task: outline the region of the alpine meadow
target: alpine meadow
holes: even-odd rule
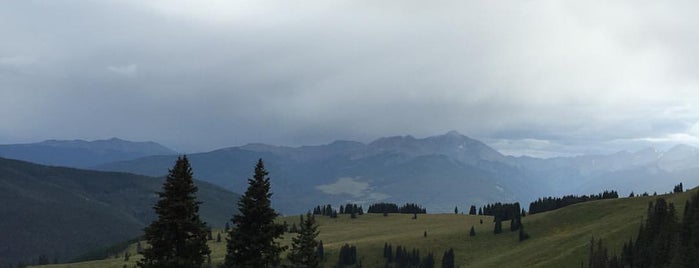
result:
[[[49,268],[391,268],[522,267],[653,268],[699,267],[699,41],[699,1],[456,1],[380,1],[124,0],[58,0],[54,1],[4,1],[0,6],[0,175],[0,268],[44,267]]]

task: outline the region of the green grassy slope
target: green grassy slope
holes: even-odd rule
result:
[[[395,249],[397,245],[419,248],[422,256],[434,251],[438,264],[444,251],[451,247],[455,250],[457,266],[466,267],[580,267],[581,261],[586,260],[589,240],[592,236],[603,239],[613,254],[617,254],[624,241],[635,235],[645,214],[648,203],[659,197],[652,196],[588,202],[574,205],[557,210],[525,217],[523,223],[531,238],[523,242],[518,242],[517,232],[509,232],[509,224],[503,224],[504,233],[496,235],[492,234],[493,225],[492,217],[445,214],[425,215],[418,215],[418,219],[413,220],[411,215],[363,215],[356,219],[350,219],[348,215],[342,215],[337,219],[317,217],[320,227],[320,239],[324,241],[327,259],[326,267],[330,267],[336,262],[339,247],[345,243],[353,244],[358,247],[358,254],[365,267],[382,267],[382,250],[385,242],[391,243]],[[130,267],[136,264],[137,256],[126,262],[122,258],[91,262],[48,266],[49,267],[123,267],[124,263]],[[689,192],[663,196],[676,205],[678,211],[683,211],[685,202],[691,194],[696,193],[697,188]],[[214,263],[222,263],[225,252],[225,242],[217,243],[211,242]],[[467,235],[471,226],[475,226],[477,235],[473,238]],[[297,221],[298,217],[289,217],[282,219],[291,222]],[[288,245],[290,238],[288,234],[283,243]],[[129,250],[132,254],[136,251],[133,246]],[[427,231],[427,237],[423,237],[423,231]],[[483,218],[483,224],[478,223]]]

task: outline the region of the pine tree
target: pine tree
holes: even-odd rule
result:
[[[305,218],[301,217],[300,227],[298,236],[292,238],[291,252],[287,256],[291,263],[298,266],[311,268],[319,266],[320,260],[317,252],[317,248],[319,244],[316,238],[319,234],[315,220],[311,213],[307,213]]]
[[[320,240],[317,247],[316,253],[318,257],[321,262],[325,259],[324,248],[322,240]]]
[[[477,211],[475,205],[471,205],[469,212],[469,215],[476,215],[477,213]]]
[[[454,213],[454,214],[458,214],[458,206],[455,206]]]
[[[502,232],[502,220],[500,218],[496,217],[495,220],[494,230],[494,234],[498,234]]]
[[[529,238],[530,237],[529,234],[524,231],[524,224],[523,226],[520,222],[519,229],[519,240],[520,242],[525,240]]]
[[[224,263],[226,267],[273,267],[278,265],[280,261],[280,253],[287,248],[281,246],[276,240],[284,234],[284,225],[275,223],[275,219],[278,215],[271,206],[270,179],[267,177],[268,173],[261,158],[256,165],[253,178],[248,180],[249,185],[245,193],[238,202],[239,214],[233,216],[232,221],[233,225],[228,233],[227,244],[227,252]]]
[[[435,267],[435,263],[434,254],[430,252],[427,256],[423,259],[420,267],[423,268],[433,268]]]
[[[208,231],[206,225],[199,217],[199,204],[196,200],[195,194],[198,188],[194,185],[192,171],[186,155],[178,158],[174,166],[169,172],[163,186],[163,192],[159,192],[159,200],[154,207],[158,218],[145,229],[144,239],[152,246],[143,250],[143,259],[138,262],[138,267],[200,267],[204,261],[205,256],[211,253],[206,243]]]
[[[454,257],[454,253],[453,249],[450,249],[444,253],[442,260],[442,268],[454,268],[455,266]]]
[[[476,234],[474,226],[472,226],[469,233],[469,236],[476,236]]]

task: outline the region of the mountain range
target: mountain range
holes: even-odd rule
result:
[[[681,182],[688,186],[699,185],[699,149],[685,145],[678,145],[666,151],[660,151],[650,148],[632,152],[625,151],[607,155],[586,155],[571,157],[540,158],[506,156],[480,141],[453,131],[441,135],[419,138],[408,136],[383,137],[368,143],[352,141],[337,141],[322,145],[293,147],[262,144],[250,144],[188,155],[197,178],[239,193],[244,192],[256,160],[262,158],[271,174],[274,206],[285,215],[304,212],[317,205],[329,203],[335,205],[349,202],[363,204],[382,201],[401,203],[414,202],[422,204],[431,212],[453,211],[454,206],[482,205],[492,202],[520,201],[526,203],[539,197],[572,194],[590,194],[608,190],[616,190],[623,194],[633,191],[637,193],[670,190],[674,184]],[[46,144],[62,144],[62,148],[73,150],[80,148],[86,152],[100,151],[107,147],[111,153],[125,155],[119,148],[130,148],[128,152],[139,152],[144,155],[118,161],[80,161],[86,157],[79,154],[64,156],[55,153],[54,158],[63,158],[74,166],[106,171],[116,171],[151,176],[164,176],[178,155],[165,147],[153,142],[124,144],[131,142],[114,139],[105,141],[86,142],[52,141],[42,142],[26,148],[46,148]],[[54,148],[34,149],[21,153],[27,161],[42,163]],[[6,148],[14,148],[15,153],[22,152],[21,145],[0,145],[0,155],[7,155]]]
[[[623,194],[630,192],[670,191],[675,183],[683,182],[687,185],[699,185],[699,149],[685,145],[679,145],[663,152],[650,148],[634,152],[620,152],[609,155],[587,155],[571,157],[539,158],[506,156],[482,142],[453,131],[442,135],[423,138],[408,136],[383,137],[367,144],[353,141],[336,141],[326,145],[291,147],[260,144],[251,144],[188,155],[200,178],[235,192],[244,192],[253,165],[258,158],[264,159],[271,174],[274,205],[284,213],[291,214],[304,212],[317,205],[326,203],[337,204],[350,202],[364,204],[381,201],[394,202],[415,202],[423,205],[431,212],[453,211],[454,206],[482,205],[492,202],[520,201],[526,203],[543,196],[598,193],[608,189],[618,191]],[[104,164],[92,167],[99,170],[127,172],[152,176],[163,175],[163,171],[175,159],[175,155],[160,155]]]
[[[176,152],[164,146],[154,142],[137,142],[127,141],[116,138],[111,139],[90,141],[78,140],[49,140],[37,143],[19,144],[0,145],[0,157],[22,160],[40,164],[59,166],[82,168],[90,167],[111,162],[128,160],[151,155],[171,155],[176,154]]]

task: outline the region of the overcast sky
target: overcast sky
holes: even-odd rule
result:
[[[324,144],[340,138],[368,142],[378,137],[409,134],[420,138],[453,130],[481,140],[508,154],[543,156],[635,150],[648,146],[663,148],[679,143],[699,145],[699,1],[429,1],[168,1],[0,1],[0,143],[34,142],[49,139],[99,139],[117,137],[132,140],[152,140],[186,153],[257,142],[281,145]]]

